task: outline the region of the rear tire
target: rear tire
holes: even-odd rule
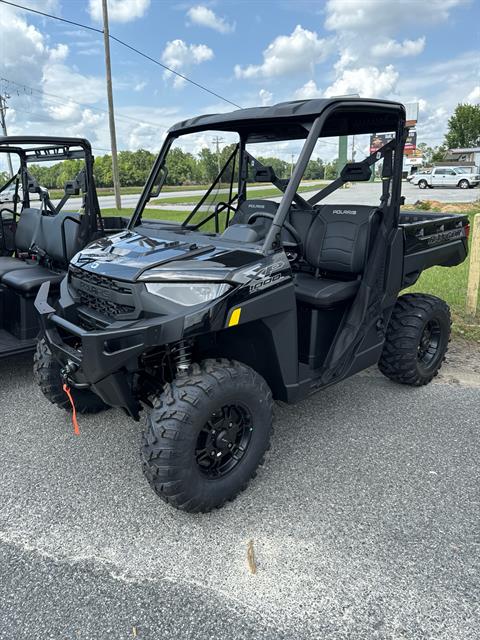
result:
[[[426,189],[428,185],[426,181],[424,180],[420,180],[418,183],[418,187],[421,189]]]
[[[444,301],[434,296],[425,294],[406,294],[398,299],[393,311],[387,331],[386,338],[382,354],[378,365],[381,372],[390,379],[400,383],[415,386],[421,386],[427,384],[438,374],[447,352],[451,329],[451,319],[449,307]]]
[[[154,407],[147,419],[147,426],[143,436],[141,452],[144,473],[150,485],[160,498],[174,507],[189,512],[207,512],[220,507],[244,490],[264,460],[265,453],[269,449],[272,426],[272,398],[270,389],[263,378],[249,367],[239,362],[222,360],[206,360],[200,365],[194,365],[188,375],[176,379],[165,387],[154,403]]]
[[[44,339],[38,340],[36,351],[34,357],[34,367],[33,365],[34,378],[44,395],[51,403],[56,405],[66,411],[71,412],[72,408],[70,402],[63,389],[63,384],[61,376],[61,368],[58,362],[54,358]],[[88,390],[81,390],[72,388],[71,393],[77,413],[82,414],[95,414],[110,408],[97,395]]]

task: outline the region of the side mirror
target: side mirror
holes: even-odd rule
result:
[[[276,175],[273,167],[269,166],[265,166],[254,169],[254,181],[257,182],[267,183],[271,182],[273,183],[276,179]]]
[[[65,195],[72,196],[76,196],[80,194],[80,185],[76,178],[72,180],[70,180],[65,183],[64,191]]]
[[[165,166],[161,168],[156,177],[154,184],[153,184],[148,196],[148,200],[158,197],[160,193],[168,174],[168,170]]]
[[[345,165],[341,171],[341,177],[344,182],[351,182],[366,181],[370,180],[372,173],[370,166],[362,162],[353,162]]]

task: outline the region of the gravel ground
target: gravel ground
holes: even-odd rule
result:
[[[80,418],[81,437],[74,437],[66,414],[48,404],[31,381],[29,358],[0,363],[0,638],[5,640],[163,638],[202,639],[250,638],[471,640],[480,635],[478,590],[479,452],[478,408],[480,404],[480,353],[457,341],[443,375],[430,386],[416,390],[392,384],[373,369],[294,406],[277,406],[273,448],[260,474],[241,497],[216,513],[192,516],[175,511],[157,499],[143,478],[138,460],[139,426],[118,411]],[[250,574],[245,555],[248,541],[253,540],[259,572]],[[470,355],[466,370],[461,364]]]

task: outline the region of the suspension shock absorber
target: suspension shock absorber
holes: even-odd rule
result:
[[[187,340],[182,340],[175,344],[172,350],[172,354],[176,369],[179,376],[183,376],[187,374],[190,368],[192,360],[192,350],[191,345]]]

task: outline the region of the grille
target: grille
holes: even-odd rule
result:
[[[131,294],[131,289],[122,285],[123,284],[110,278],[71,266],[69,270],[70,276],[93,285],[121,293]]]
[[[109,278],[73,267],[70,267],[69,274],[69,280],[71,285],[79,299],[81,305],[88,308],[101,315],[109,318],[113,318],[117,316],[134,312],[135,308],[134,300],[132,290],[123,284]],[[121,298],[115,301],[114,297]]]
[[[81,304],[103,315],[110,317],[133,312],[136,308],[130,305],[122,304],[109,300],[103,299],[83,291],[77,291]]]

